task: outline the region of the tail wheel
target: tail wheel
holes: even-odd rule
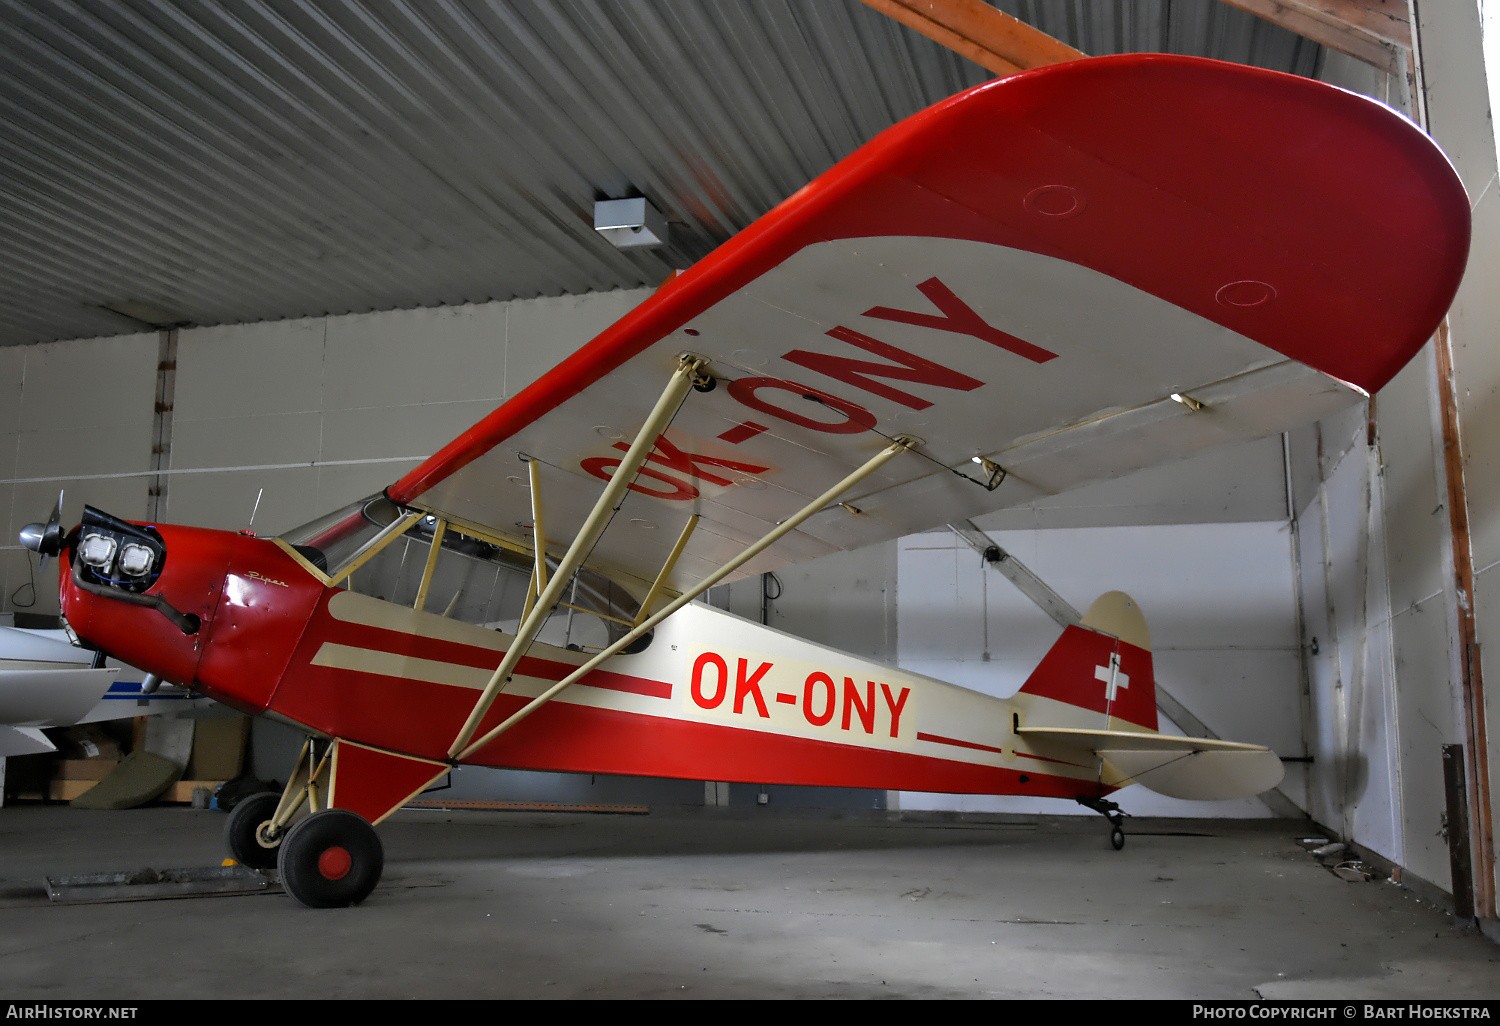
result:
[[[277,792],[262,792],[247,797],[238,803],[231,812],[225,826],[225,843],[232,857],[241,864],[256,869],[269,869],[277,866],[278,850],[285,832],[272,833],[266,829],[279,804],[280,796]]]
[[[1123,849],[1125,842],[1123,823],[1124,814],[1117,803],[1092,795],[1082,795],[1075,798],[1077,802],[1105,816],[1111,826],[1110,841],[1115,850]]]
[[[370,894],[380,879],[383,866],[383,847],[373,827],[360,816],[347,810],[329,809],[312,814],[292,828],[280,845],[277,861],[282,887],[300,903],[312,909],[357,905]]]

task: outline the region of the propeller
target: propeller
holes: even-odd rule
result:
[[[46,557],[58,555],[61,551],[64,535],[61,522],[62,516],[63,492],[60,491],[56,506],[45,524],[35,523],[24,526],[19,533],[19,540],[24,547],[39,554],[41,558],[41,565],[45,567]]]

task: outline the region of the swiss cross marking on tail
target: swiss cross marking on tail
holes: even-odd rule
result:
[[[1106,701],[1114,701],[1120,689],[1129,688],[1129,676],[1121,671],[1120,653],[1111,653],[1108,666],[1096,666],[1094,677],[1104,683],[1106,687]]]

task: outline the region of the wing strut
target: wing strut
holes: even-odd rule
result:
[[[413,607],[416,611],[424,611],[432,579],[447,527],[447,520],[438,517],[435,524],[428,555]]]
[[[646,620],[650,614],[650,609],[661,591],[686,546],[700,519],[700,514],[694,513],[688,520],[681,533],[678,540],[671,551],[646,596],[642,601],[637,616],[631,626],[637,626]]]
[[[533,519],[534,568],[522,614],[523,621],[529,616],[537,596],[545,589],[548,582],[546,555],[547,540],[545,532],[541,500],[540,463],[537,459],[528,458],[528,468]]]
[[[798,526],[809,517],[829,506],[843,493],[868,476],[890,459],[916,444],[912,439],[900,436],[864,464],[749,547],[635,627],[625,635],[581,665],[574,671],[453,757],[466,759],[605,661],[627,647],[677,610],[702,594]],[[478,711],[469,718],[476,723],[483,711]],[[564,577],[560,571],[554,577],[554,582]],[[455,743],[454,752],[462,746]]]
[[[517,628],[516,636],[449,749],[452,758],[469,742],[482,719],[561,597],[563,589],[592,549],[638,470],[653,450],[658,438],[675,415],[695,381],[702,378],[703,361],[697,357],[683,356],[659,399],[576,535],[572,544],[544,585],[540,578],[545,576],[545,557],[539,537],[536,556],[539,596]],[[536,463],[532,460],[533,485],[537,482]]]

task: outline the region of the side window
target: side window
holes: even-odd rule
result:
[[[451,527],[446,529],[422,607],[424,611],[509,633],[517,629],[526,604],[532,571],[531,557],[466,535]],[[586,570],[576,575],[537,638],[541,643],[584,651],[598,651],[626,633],[638,607],[625,591],[597,573]],[[430,516],[417,524],[350,576],[344,585],[355,591],[410,607],[416,606],[436,526]]]

